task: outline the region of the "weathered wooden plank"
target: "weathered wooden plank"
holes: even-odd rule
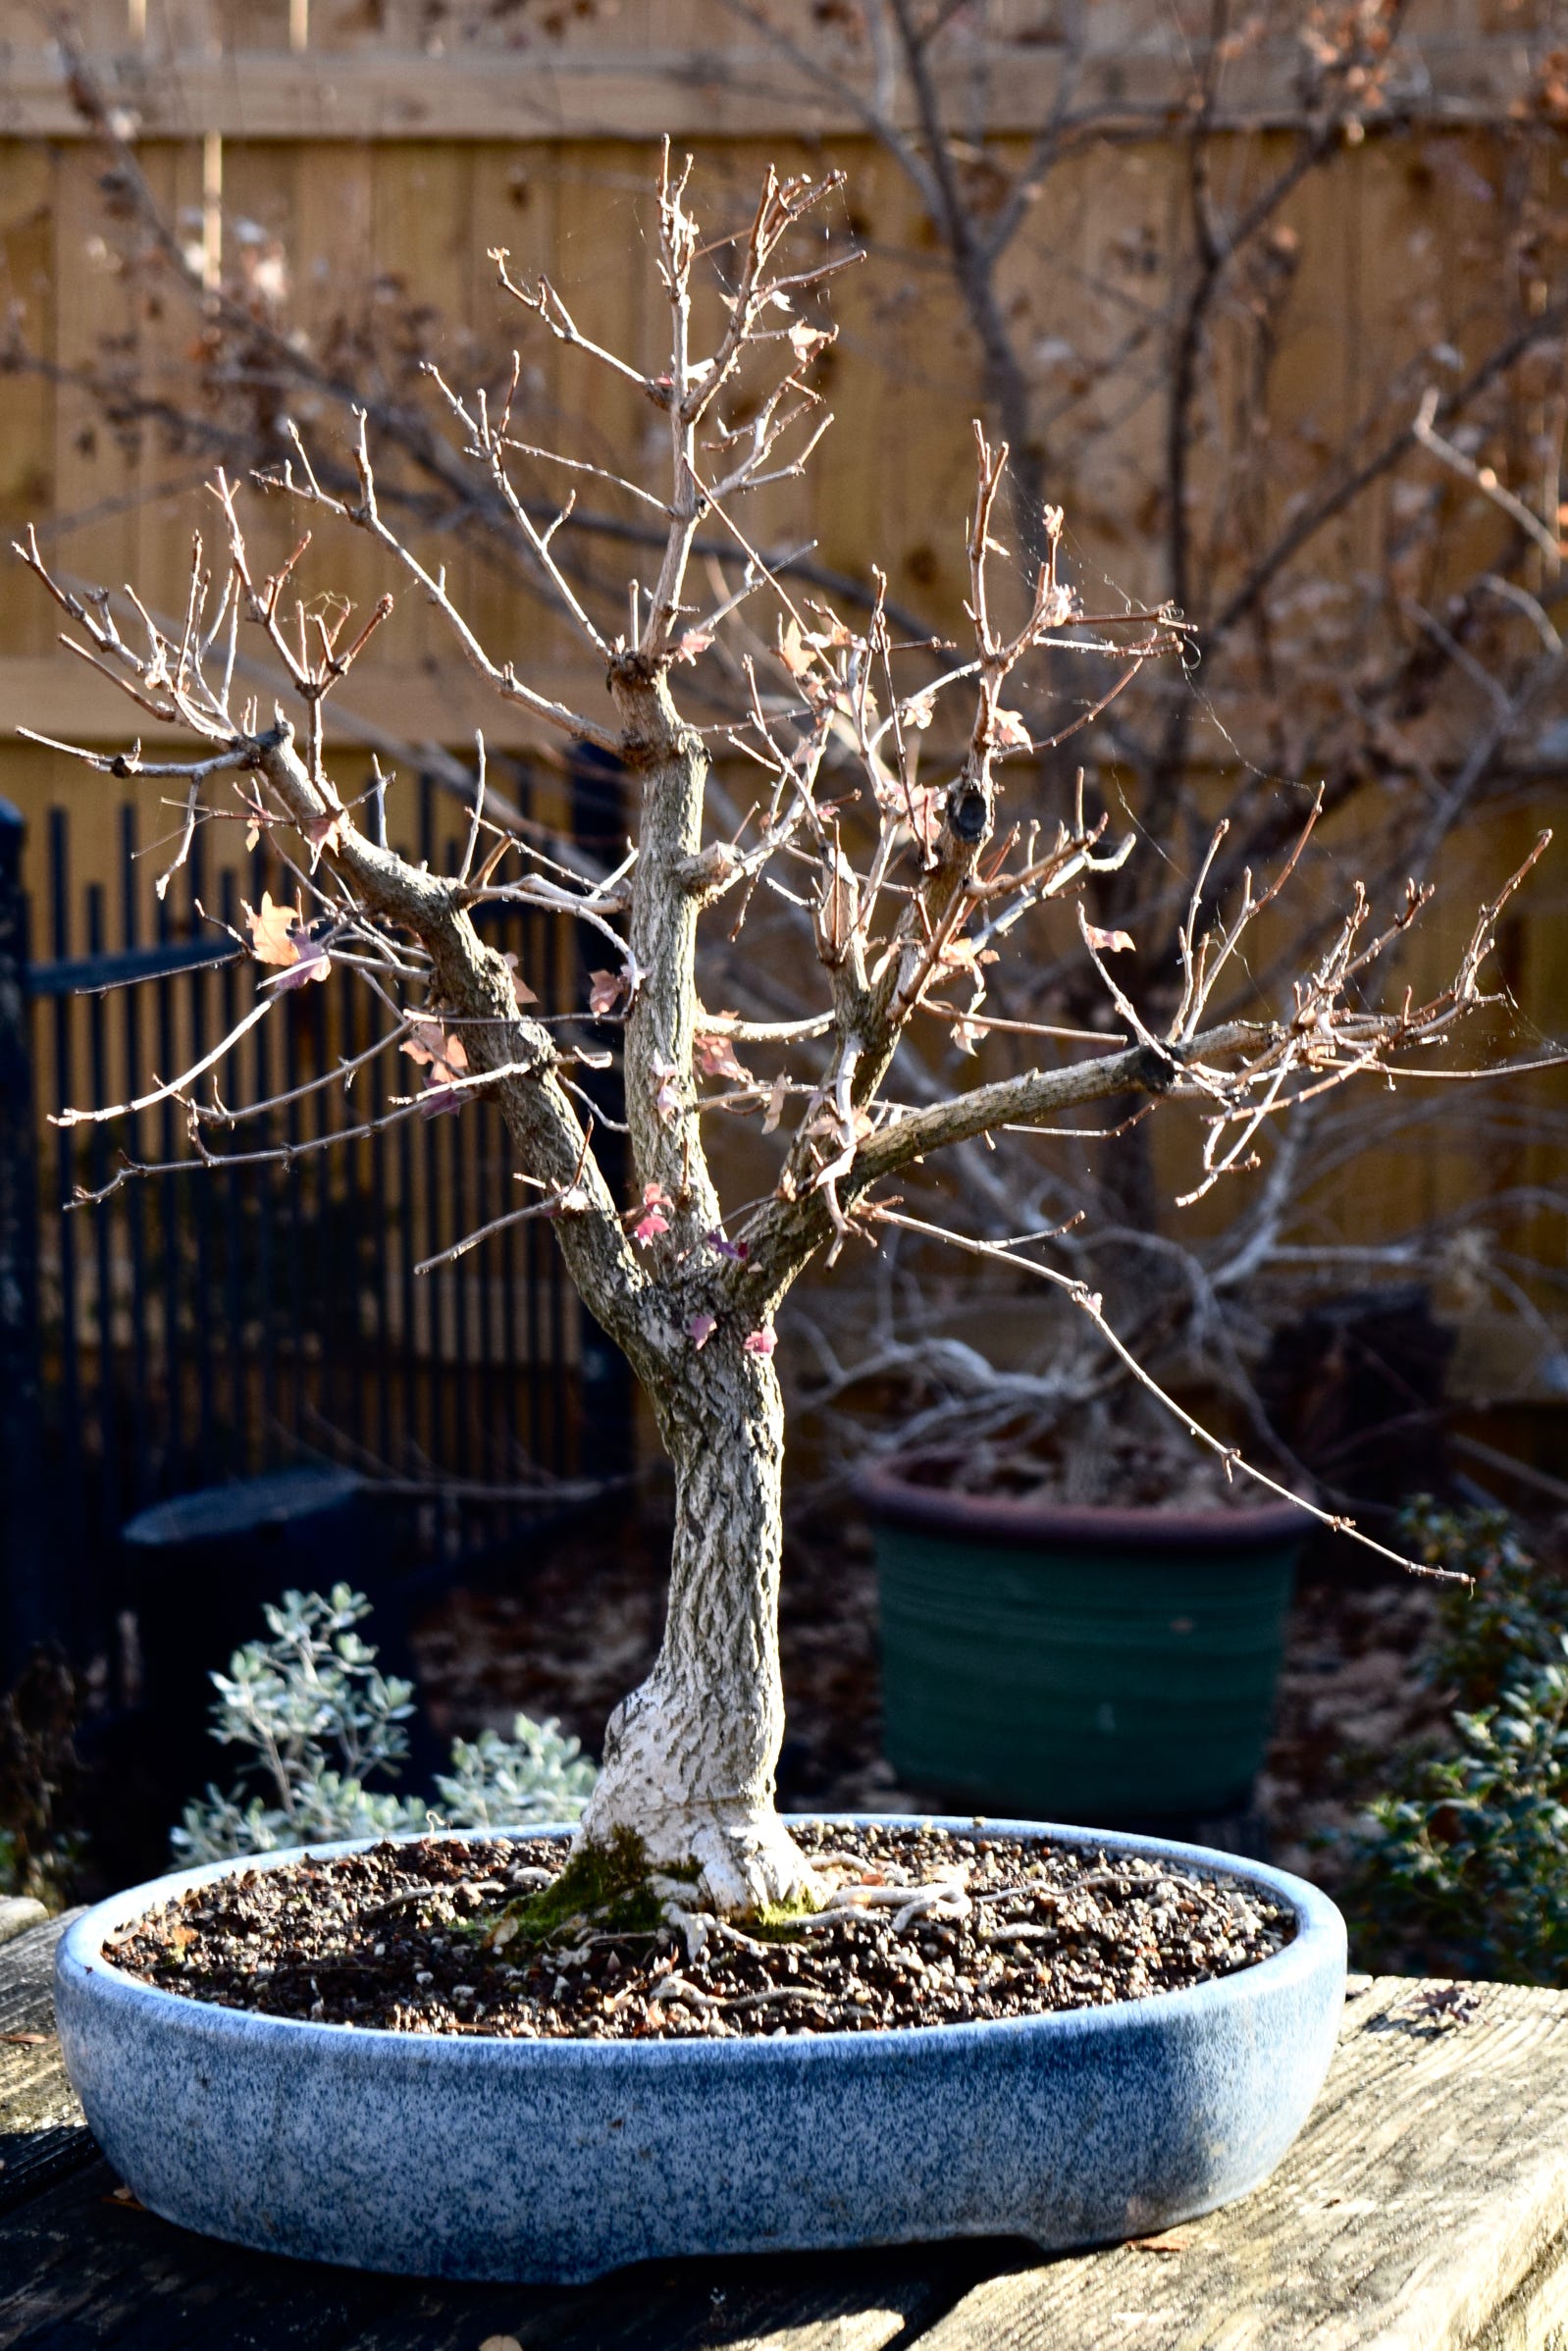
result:
[[[642,2265],[593,2286],[574,2289],[497,2287],[468,2290],[409,2284],[397,2309],[367,2327],[354,2351],[474,2351],[477,2345],[519,2346],[531,2351],[703,2351],[719,2342],[729,2351],[876,2351],[913,2338],[953,2303],[987,2264],[980,2249],[930,2247],[901,2253]]]
[[[398,2280],[370,2273],[251,2254],[178,2230],[139,2209],[116,2202],[106,2167],[96,2165],[84,2184],[104,2188],[84,2217],[81,2269],[92,2287],[44,2322],[28,2317],[16,2351],[76,2351],[88,2345],[122,2351],[358,2351],[369,2325],[405,2291]],[[66,2279],[59,2295],[63,2305],[81,2280]]]
[[[0,2240],[0,2342],[38,2351],[57,2342],[132,2351],[160,2351],[174,2339],[186,2351],[257,2351],[352,2342],[353,2351],[473,2351],[483,2343],[524,2344],[530,2351],[706,2351],[718,2340],[730,2351],[874,2351],[911,2338],[971,2284],[984,2260],[974,2249],[925,2249],[903,2256],[832,2256],[809,2263],[774,2261],[651,2265],[584,2288],[477,2287],[383,2278],[242,2253],[186,2234],[117,2199],[108,2167],[99,2163],[12,2220]]]
[[[369,45],[352,51],[317,52],[255,47],[224,53],[102,51],[91,60],[100,88],[144,136],[187,135],[194,127],[244,139],[457,137],[733,137],[860,130],[856,66],[850,61],[837,88],[801,76],[773,52],[758,46],[709,44],[687,48],[467,47],[436,62],[422,49]],[[1425,122],[1500,122],[1530,91],[1531,56],[1525,41],[1469,35],[1422,43],[1427,76],[1396,102]],[[1189,68],[1157,42],[1124,49],[1108,38],[1089,56],[1077,80],[1077,105],[1130,125],[1161,118],[1189,88]],[[1061,74],[1061,58],[1050,48],[997,42],[967,53],[966,78],[976,104],[996,129],[1028,134],[1053,110]],[[78,138],[89,129],[68,91],[57,53],[29,46],[12,50],[0,95],[0,135]],[[1228,77],[1220,121],[1253,128],[1301,120],[1296,57],[1283,43],[1247,60]]]
[[[1042,2265],[985,2281],[921,2340],[921,2351],[1061,2351],[1124,2340],[1155,2351],[1465,2351],[1517,2300],[1514,2331],[1498,2337],[1498,2351],[1544,2345],[1561,2290],[1547,2256],[1568,2227],[1568,1995],[1488,1984],[1472,2020],[1457,2024],[1423,2011],[1424,1985],[1395,1978],[1357,1983],[1323,2099],[1302,2138],[1272,2181],[1249,2201],[1145,2244]]]
[[[19,2118],[40,2105],[57,2105],[56,2088],[64,2079],[55,2040],[52,2001],[52,1975],[55,1948],[73,1913],[28,1924],[19,1935],[0,1937],[6,1947],[0,1955],[0,2123],[14,2128]]]
[[[91,2158],[92,2145],[65,2072],[54,2031],[52,2001],[52,1972],[55,1948],[68,1919],[58,1918],[27,1925],[13,1938],[0,1933],[4,1948],[0,1955],[0,2214]]]
[[[1476,2337],[1470,2351],[1568,2351],[1568,2236],[1558,2239]]]
[[[109,2168],[98,2162],[11,2218],[0,2237],[0,2343],[33,2351],[100,2344],[107,2351],[477,2351],[480,2344],[518,2344],[535,2351],[874,2351],[911,2338],[959,2297],[988,2264],[985,2247],[924,2248],[902,2254],[648,2265],[583,2288],[456,2285],[389,2278],[252,2255],[188,2235],[116,2197]]]
[[[180,2276],[187,2292],[207,2273],[232,2258],[228,2249],[183,2234],[117,2197],[117,2178],[88,2142],[89,2158],[73,2172],[12,2210],[0,2226],[0,2344],[37,2351],[50,2342],[85,2345],[111,2341],[118,2325],[131,2323],[138,2309],[167,2316],[169,2291],[168,2251],[173,2244],[183,2258]]]
[[[365,667],[324,705],[327,743],[392,749],[397,741],[471,748],[476,725],[497,750],[565,750],[565,737],[543,727],[488,689],[457,656],[443,665],[440,675]],[[23,725],[53,738],[97,746],[189,742],[189,737],[141,713],[110,685],[61,650],[0,657],[0,743]],[[564,662],[551,665],[550,687],[596,716],[604,704],[602,672]]]

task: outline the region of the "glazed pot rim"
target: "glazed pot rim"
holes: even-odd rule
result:
[[[304,1858],[327,1859],[374,1849],[387,1842],[488,1842],[503,1838],[571,1837],[569,1823],[445,1830],[317,1843],[199,1865],[129,1888],[97,1904],[67,1930],[56,1953],[58,1986],[114,2006],[128,2024],[152,2023],[235,2046],[279,2037],[282,2048],[333,2050],[358,2064],[389,2048],[431,2067],[625,2065],[648,2068],[871,2061],[891,2051],[911,2057],[927,2042],[949,2049],[981,2035],[992,2048],[1000,2036],[1113,2034],[1163,2014],[1193,2016],[1310,1978],[1333,1943],[1343,1955],[1344,1923],[1330,1898],[1309,1882],[1261,1861],[1169,1839],[990,1816],[830,1812],[802,1816],[826,1827],[923,1827],[969,1835],[1009,1836],[1158,1858],[1262,1889],[1293,1909],[1297,1929],[1290,1943],[1263,1960],[1201,1984],[1092,2007],[923,2026],[890,2026],[759,2037],[629,2040],[471,2034],[427,2034],[258,2013],[165,1991],[121,1970],[102,1954],[103,1939],[160,1901],[244,1870],[282,1867]]]
[[[861,1469],[854,1489],[874,1518],[917,1532],[974,1538],[1012,1547],[1070,1544],[1115,1552],[1143,1551],[1153,1555],[1189,1552],[1248,1554],[1305,1541],[1314,1521],[1301,1503],[1282,1500],[1255,1508],[1167,1511],[1153,1505],[1067,1505],[1037,1498],[971,1493],[918,1484],[902,1473],[903,1462],[919,1456],[894,1456]]]

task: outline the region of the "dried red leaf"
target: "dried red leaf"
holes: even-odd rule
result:
[[[467,1071],[470,1065],[461,1036],[444,1033],[439,1022],[421,1019],[414,1021],[411,1036],[401,1044],[400,1051],[418,1064],[430,1066],[433,1071],[449,1078]]]
[[[732,1040],[726,1035],[714,1032],[699,1032],[694,1039],[694,1054],[701,1073],[709,1076],[727,1076],[743,1083],[749,1082],[751,1073],[738,1060]]]
[[[298,941],[297,959],[290,967],[267,974],[262,983],[278,992],[284,992],[300,987],[311,981],[325,981],[332,968],[330,956],[323,945],[303,934]]]
[[[681,1102],[677,1071],[674,1065],[654,1056],[651,1065],[655,1083],[654,1106],[659,1119],[667,1123],[679,1113]]]

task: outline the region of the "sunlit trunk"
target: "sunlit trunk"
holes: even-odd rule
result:
[[[661,1429],[676,1471],[676,1517],[667,1619],[659,1655],[650,1677],[615,1710],[606,1733],[603,1772],[583,1823],[583,1839],[602,1843],[622,1826],[636,1831],[654,1864],[699,1866],[703,1900],[720,1910],[743,1912],[793,1900],[809,1888],[809,1870],[774,1809],[774,1775],[784,1730],[777,1634],[781,1535],[782,1400],[771,1360],[746,1349],[741,1334],[719,1332],[696,1354],[690,1383],[659,1399]]]

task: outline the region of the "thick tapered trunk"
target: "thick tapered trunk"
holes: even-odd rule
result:
[[[695,1355],[691,1380],[653,1399],[676,1480],[676,1517],[667,1618],[660,1652],[650,1677],[617,1707],[607,1727],[603,1770],[581,1828],[584,1842],[604,1843],[623,1827],[638,1834],[654,1865],[699,1868],[701,1902],[725,1912],[746,1912],[798,1899],[810,1891],[810,1873],[774,1808],[774,1775],[783,1733],[783,1703],[777,1639],[784,1410],[770,1358],[746,1349],[742,1332],[720,1331]]]

